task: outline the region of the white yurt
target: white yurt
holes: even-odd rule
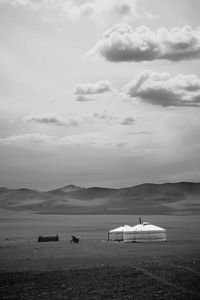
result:
[[[124,226],[119,227],[112,230],[109,230],[108,235],[108,240],[111,241],[123,241],[123,235],[124,231],[130,229],[128,228],[132,228],[128,225],[124,225]]]
[[[153,225],[148,222],[144,222],[141,224],[139,224],[135,226],[127,228],[123,231],[123,238],[124,242],[161,242],[166,241],[166,230],[160,227]]]

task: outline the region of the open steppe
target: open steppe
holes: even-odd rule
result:
[[[138,216],[132,215],[60,215],[34,214],[30,212],[17,212],[6,210],[1,210],[0,225],[1,229],[0,238],[0,268],[1,272],[0,281],[0,299],[200,299],[200,288],[199,284],[200,276],[200,237],[199,232],[200,220],[198,215],[177,216],[163,215],[150,215],[142,216],[143,221],[147,221],[167,229],[167,242],[162,243],[134,244],[107,242],[107,230],[125,224],[134,225],[138,223]],[[59,234],[60,242],[37,243],[38,234],[42,235]],[[70,234],[81,236],[81,244],[70,244]]]

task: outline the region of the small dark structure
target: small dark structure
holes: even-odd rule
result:
[[[80,241],[80,237],[77,237],[73,235],[71,235],[71,239],[70,242],[73,243],[79,243]]]
[[[58,235],[54,236],[39,236],[38,238],[38,242],[55,242],[59,241],[59,239]]]

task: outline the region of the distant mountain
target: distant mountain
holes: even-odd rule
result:
[[[200,213],[200,183],[184,182],[172,183],[156,184],[148,183],[119,189],[95,187],[88,188],[72,185],[68,185],[57,189],[44,192],[28,189],[11,189],[0,186],[0,208],[4,208],[18,211],[25,210],[29,210],[40,213],[57,214],[138,214],[142,215],[147,214],[196,214]]]
[[[72,184],[71,184],[51,191],[53,193],[64,193],[73,192],[84,188],[77,186],[76,186]]]

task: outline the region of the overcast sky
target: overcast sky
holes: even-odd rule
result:
[[[25,187],[45,190],[69,184],[92,186],[122,187],[148,182],[200,181],[200,28],[199,20],[200,0],[57,0],[0,0],[0,135],[0,185],[10,187]]]

